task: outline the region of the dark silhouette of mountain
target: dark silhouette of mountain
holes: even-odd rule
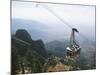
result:
[[[27,31],[23,29],[20,29],[16,31],[15,37],[17,37],[17,38],[26,42],[30,43],[32,48],[33,48],[41,55],[47,57],[45,56],[46,54],[45,46],[42,40],[32,40],[31,36],[30,35]],[[27,47],[27,46],[26,45],[26,47]],[[23,48],[24,48],[24,47],[23,46]]]
[[[16,31],[15,37],[16,37],[24,41],[29,42],[31,43],[32,41],[31,37],[27,31],[23,29],[20,29]]]
[[[47,57],[47,55],[46,51],[45,46],[42,40],[36,40],[38,41],[34,41],[36,42],[37,52],[44,57]],[[42,52],[42,50],[43,50],[43,51]]]
[[[45,64],[45,60],[47,57],[47,52],[45,48],[45,46],[42,40],[32,40],[31,36],[30,35],[27,31],[23,29],[18,29],[20,30],[17,30],[15,35],[12,35],[12,73],[16,73],[16,71],[22,69],[23,72],[21,73],[25,73],[24,67],[28,67],[30,68],[32,72],[40,72],[42,67],[40,66],[43,66],[44,62]],[[24,62],[24,66],[23,64]],[[20,65],[22,66],[19,66]]]

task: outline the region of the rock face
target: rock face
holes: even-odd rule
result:
[[[71,66],[65,65],[60,62],[58,64],[57,63],[55,67],[52,67],[52,66],[48,68],[47,72],[56,72],[65,71],[69,71],[73,69],[73,67]]]

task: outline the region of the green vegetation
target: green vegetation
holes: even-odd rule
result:
[[[64,70],[65,66],[66,68],[66,70],[64,71],[69,70],[80,70],[95,69],[96,67],[96,62],[95,64],[96,59],[95,52],[92,52],[90,54],[92,53],[92,56],[88,56],[85,52],[81,52],[81,54],[77,61],[76,62],[70,61],[66,61],[65,56],[65,49],[67,44],[64,40],[63,42],[59,41],[54,41],[47,43],[46,42],[45,46],[42,40],[32,40],[31,36],[29,34],[26,30],[20,29],[21,30],[17,30],[15,35],[13,35],[11,40],[12,44],[10,45],[12,45],[11,50],[12,48],[12,57],[11,62],[12,60],[11,66],[11,70],[12,74],[18,74],[35,73],[48,72],[48,68],[51,69],[49,68],[53,69],[50,67],[54,67],[53,68],[58,64],[57,68],[56,69],[56,70],[54,69],[55,72],[58,68],[58,70]],[[68,68],[71,66],[73,68]],[[86,50],[88,50],[87,48]],[[59,67],[60,65],[60,69]],[[59,64],[60,63],[62,64]]]
[[[42,66],[44,65],[45,61],[42,57],[44,57],[46,60],[47,54],[47,52],[46,51],[43,43],[42,40],[38,40],[36,41],[32,40],[30,36],[26,30],[18,30],[15,35],[12,36],[12,74],[16,74],[23,73],[21,74],[30,73],[37,73],[42,72]]]

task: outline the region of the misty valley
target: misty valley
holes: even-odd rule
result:
[[[69,40],[56,40],[58,39],[47,42],[44,42],[42,39],[34,40],[30,34],[26,29],[17,29],[15,33],[13,35],[12,33],[11,40],[12,44],[10,45],[12,45],[11,50],[12,48],[12,61],[11,59],[12,63],[11,65],[12,69],[12,74],[22,74],[37,73],[52,72],[69,71],[80,70],[84,70],[95,69],[96,67],[96,60],[95,43],[96,42],[92,43],[85,41],[81,41],[80,45],[82,46],[82,49],[79,57],[74,61],[68,60],[64,57],[66,57],[66,47],[68,46],[69,42]],[[34,34],[34,29],[33,32]]]

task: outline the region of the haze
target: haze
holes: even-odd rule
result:
[[[62,22],[56,17],[47,9],[48,6],[50,10],[51,10],[55,13],[65,21],[71,26],[78,29],[81,34],[82,34],[89,39],[94,40],[95,40],[95,6],[89,6],[73,5],[69,5],[65,4],[67,5],[59,4],[53,4],[35,3],[18,2],[13,1],[12,4],[12,33],[16,33],[14,32],[18,29],[22,29],[20,28],[28,30],[28,33],[29,31],[33,39],[41,39],[48,41],[60,39],[69,39],[71,30],[69,27]],[[22,24],[26,24],[29,26],[24,25],[26,26],[24,27],[20,25],[23,21],[27,21],[26,22]],[[42,33],[40,32],[45,32],[44,35],[37,35],[37,33]],[[36,30],[39,31],[37,30],[41,31],[36,33],[33,32],[32,34],[32,30]],[[16,23],[16,20],[20,20],[18,21]],[[36,35],[35,38],[34,37],[34,35]],[[43,36],[47,35],[46,36],[46,37]],[[46,5],[47,7],[45,7]]]

